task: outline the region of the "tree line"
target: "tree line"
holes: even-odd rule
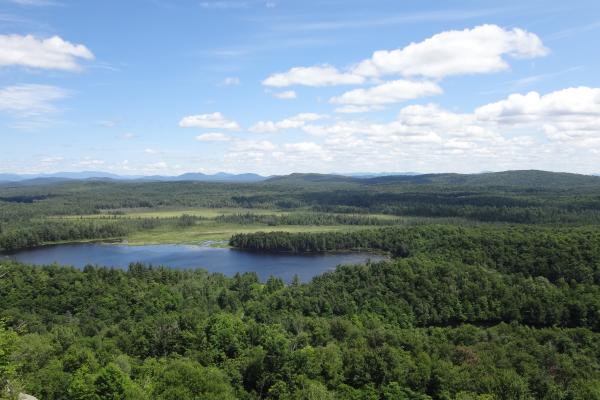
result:
[[[284,214],[268,214],[246,213],[240,214],[220,215],[214,219],[218,222],[247,225],[258,224],[263,224],[271,226],[290,225],[312,225],[316,226],[337,225],[371,225],[380,226],[401,224],[402,220],[395,218],[384,218],[365,215],[320,213],[312,212],[295,212]]]
[[[538,227],[502,226],[496,227],[482,226],[460,227],[448,225],[425,225],[406,227],[389,227],[343,232],[296,233],[284,232],[260,232],[234,235],[230,240],[230,245],[237,248],[254,251],[291,252],[319,252],[349,250],[380,250],[388,252],[397,257],[420,256],[437,258],[441,260],[451,260],[470,265],[485,265],[502,272],[544,277],[552,282],[560,280],[600,284],[600,229],[592,226],[557,229]]]
[[[542,185],[478,183],[477,178],[468,187],[453,179],[439,180],[426,179],[419,184],[409,181],[376,181],[361,185],[360,180],[349,182],[314,182],[306,186],[302,182],[274,184],[235,184],[191,182],[69,182],[60,184],[12,187],[0,184],[0,224],[53,215],[94,214],[139,208],[239,207],[261,209],[299,210],[329,213],[383,213],[392,215],[431,218],[460,218],[474,221],[558,225],[564,224],[581,225],[600,222],[600,184],[577,185],[581,177],[562,177],[559,185],[546,184]]]

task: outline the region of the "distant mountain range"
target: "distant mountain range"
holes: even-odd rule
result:
[[[516,187],[533,189],[538,188],[568,188],[588,186],[597,187],[600,183],[600,176],[566,173],[561,173],[533,170],[490,172],[471,174],[444,173],[432,174],[420,174],[415,172],[385,173],[320,174],[314,173],[294,173],[287,175],[265,177],[254,173],[234,174],[221,172],[216,174],[192,173],[187,173],[176,176],[163,176],[119,175],[110,173],[94,171],[70,172],[60,172],[48,174],[0,174],[0,185],[16,185],[20,186],[49,184],[76,180],[93,181],[166,182],[187,181],[210,182],[249,183],[263,182],[264,184],[283,185],[357,184],[362,185],[427,185],[460,186]]]
[[[0,183],[32,181],[41,181],[80,180],[108,180],[163,181],[194,181],[217,182],[257,182],[268,178],[257,174],[248,173],[240,174],[232,174],[221,172],[214,174],[192,173],[187,173],[176,176],[166,176],[156,175],[152,176],[136,175],[121,175],[99,171],[83,171],[81,172],[59,172],[47,174],[22,174],[0,173]]]
[[[60,172],[44,174],[26,174],[0,173],[0,184],[4,184],[14,182],[25,182],[34,184],[39,183],[50,183],[69,180],[116,180],[139,181],[189,181],[212,182],[258,182],[266,180],[274,177],[268,176],[264,176],[252,173],[233,174],[229,173],[221,172],[215,174],[193,173],[185,173],[180,175],[174,176],[152,175],[154,176],[138,175],[120,175],[112,173],[100,171],[82,171],[80,172]],[[377,173],[358,172],[347,174],[332,174],[335,175],[357,178],[371,178],[394,175],[411,176],[419,174],[414,172],[386,173],[387,172]]]

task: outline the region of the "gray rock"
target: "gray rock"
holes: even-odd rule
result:
[[[35,397],[24,393],[19,393],[18,398],[18,400],[39,400]]]

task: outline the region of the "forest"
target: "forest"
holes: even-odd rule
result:
[[[386,177],[359,179],[331,175],[299,174],[273,178],[259,183],[154,182],[130,182],[103,180],[82,181],[76,180],[57,183],[15,184],[0,184],[0,250],[9,250],[68,240],[123,238],[135,232],[144,232],[166,224],[165,229],[174,229],[200,222],[201,216],[187,215],[185,210],[176,218],[154,218],[152,214],[134,218],[120,218],[132,210],[148,210],[214,208],[244,209],[243,212],[217,216],[215,223],[224,224],[277,226],[318,225],[356,226],[443,223],[462,226],[484,224],[545,226],[549,227],[595,225],[600,224],[600,177],[532,171],[515,171],[508,173],[469,175],[448,174]]]
[[[511,173],[464,176],[449,174],[361,179],[324,175],[291,175],[254,183],[144,182],[81,181],[28,185],[0,184],[0,250],[5,251],[56,243],[96,240],[120,241],[155,232],[194,232],[226,226],[229,246],[240,251],[301,253],[341,251],[370,251],[389,256],[386,261],[340,266],[303,284],[297,278],[288,284],[274,276],[262,282],[254,272],[234,276],[134,263],[125,270],[90,265],[81,269],[58,265],[32,266],[0,257],[0,398],[11,399],[24,392],[42,399],[238,399],[475,400],[550,399],[569,400],[600,399],[600,177],[517,170]]]

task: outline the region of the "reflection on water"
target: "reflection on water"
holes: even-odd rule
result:
[[[65,244],[22,250],[9,254],[9,257],[25,263],[38,265],[56,263],[82,268],[87,265],[96,265],[122,268],[126,269],[131,262],[140,262],[156,266],[162,265],[174,268],[202,268],[212,272],[219,272],[230,276],[236,273],[256,272],[263,282],[271,275],[279,277],[289,283],[296,273],[304,283],[317,275],[330,270],[341,264],[356,264],[363,263],[369,259],[376,261],[383,259],[382,256],[363,253],[343,253],[304,255],[261,253],[248,252],[224,248],[213,248],[205,246],[181,245],[152,245],[136,246],[90,243],[83,244]]]

